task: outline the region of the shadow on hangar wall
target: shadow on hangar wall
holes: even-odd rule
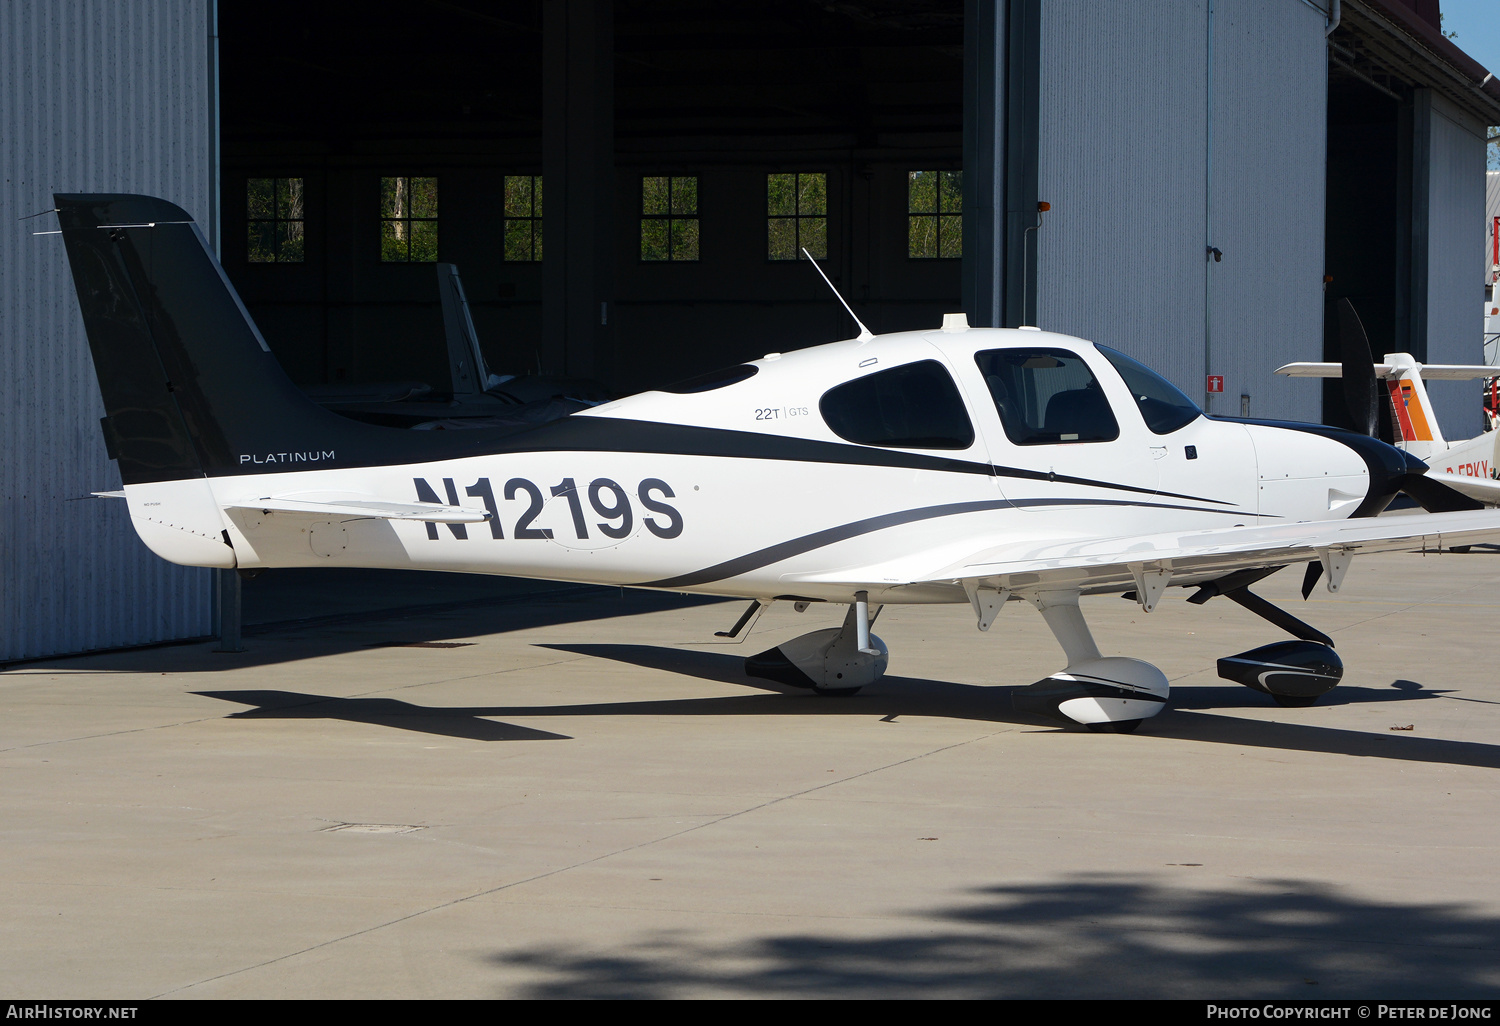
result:
[[[854,327],[810,269],[785,256],[787,236],[825,248],[824,266],[876,331],[933,325],[959,305],[958,194],[934,186],[917,198],[933,216],[910,219],[909,172],[957,172],[962,157],[963,1],[816,3],[800,0],[557,3],[454,0],[359,5],[221,0],[224,263],[281,362],[303,387],[413,381],[445,391],[450,381],[433,259],[458,265],[489,369],[497,374],[558,373],[595,379],[617,394],[651,387],[731,362],[853,335]],[[408,237],[403,259],[389,259],[397,234]]]

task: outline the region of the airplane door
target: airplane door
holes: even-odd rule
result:
[[[1133,415],[1130,397],[1117,375],[1100,373],[1080,351],[1054,344],[1043,336],[1037,345],[977,350],[965,369],[971,393],[977,392],[976,412],[996,470],[995,483],[1003,496],[1019,509],[1040,512],[1117,506],[1121,518],[1136,510],[1150,509],[1158,489],[1166,450]]]
[[[1258,458],[1250,433],[1243,424],[1211,420],[1205,417],[1199,418],[1157,440],[1165,446],[1166,454],[1161,462],[1160,494],[1165,500],[1187,499],[1238,515],[1226,517],[1226,527],[1252,523],[1259,513]],[[1349,496],[1356,503],[1364,496]]]

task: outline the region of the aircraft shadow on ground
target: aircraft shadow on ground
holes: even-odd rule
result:
[[[1239,686],[1191,685],[1173,688],[1168,709],[1142,726],[1139,737],[1155,736],[1231,745],[1494,768],[1500,768],[1500,746],[1398,734],[1386,735],[1294,722],[1312,711],[1291,709],[1278,711],[1291,722],[1238,717],[1202,711],[1217,708],[1272,708],[1270,698]],[[908,716],[935,716],[1066,729],[1049,720],[1013,711],[1012,699],[1023,687],[1000,685],[982,686],[887,675],[855,696],[831,699],[745,676],[742,656],[650,646],[620,645],[547,645],[538,647],[593,656],[705,679],[808,697],[806,702],[754,704],[755,713]],[[1442,699],[1446,693],[1400,679],[1387,688],[1343,685],[1321,702],[1412,702]],[[651,714],[690,714],[696,711],[730,712],[719,705],[703,706],[704,699],[638,704],[651,707]],[[615,705],[561,707],[532,715],[630,714],[630,708]]]
[[[430,707],[384,698],[342,698],[275,690],[202,691],[195,694],[251,707],[230,716],[237,719],[330,719],[480,741],[569,739],[566,735],[495,720],[619,716],[845,716],[885,718],[927,716],[1055,729],[1084,730],[1013,710],[1012,699],[1021,687],[972,685],[887,675],[854,697],[827,697],[746,676],[741,655],[638,645],[601,645],[546,645],[537,647],[589,656],[752,689],[750,694],[641,701],[518,706]],[[1219,714],[1204,709],[1265,707],[1270,700],[1246,689],[1214,686],[1174,687],[1172,704],[1126,743],[1157,738],[1258,748],[1500,769],[1500,746],[1400,734],[1381,734],[1316,725]],[[1350,687],[1353,701],[1406,702],[1440,699],[1445,695],[1410,681],[1396,681],[1391,688]],[[1283,710],[1278,714],[1293,720],[1312,710]]]
[[[1500,919],[1462,906],[1372,901],[1308,881],[1258,880],[1235,892],[1166,884],[1148,877],[1079,875],[1051,882],[976,888],[954,905],[933,910],[893,910],[890,920],[915,919],[918,923],[856,938],[811,930],[775,933],[734,944],[715,943],[710,930],[660,932],[585,946],[497,950],[487,958],[492,966],[525,972],[528,982],[504,992],[514,998],[662,998],[687,996],[867,998],[871,997],[1296,999],[1365,998],[1495,998],[1500,992]],[[1191,875],[1205,870],[1180,865],[1162,872]]]
[[[270,665],[379,647],[411,645],[527,630],[542,627],[650,613],[729,601],[714,597],[587,586],[510,597],[366,611],[255,625],[245,629],[244,653],[215,652],[216,642],[202,640],[20,662],[8,668],[58,668],[104,672],[211,672]]]
[[[496,721],[488,718],[500,714],[488,708],[427,707],[387,698],[340,698],[273,690],[193,692],[201,696],[252,707],[229,715],[230,719],[322,719],[383,726],[433,735],[481,741],[548,740],[569,740],[567,735]]]

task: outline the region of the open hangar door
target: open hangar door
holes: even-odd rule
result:
[[[284,367],[303,387],[344,387],[373,382],[426,382],[440,393],[450,381],[435,263],[458,265],[485,360],[496,374],[541,373],[591,378],[615,394],[648,388],[728,363],[850,336],[853,324],[796,251],[806,245],[876,332],[938,325],[942,313],[960,308],[963,2],[825,4],[785,0],[733,4],[558,1],[335,4],[221,0],[224,264]]]
[[[1389,0],[1362,0],[1342,5],[1342,19],[1329,38],[1329,119],[1325,245],[1327,310],[1324,360],[1340,359],[1334,303],[1347,296],[1360,315],[1376,360],[1388,352],[1408,352],[1424,363],[1482,363],[1482,302],[1486,270],[1479,243],[1484,219],[1486,125],[1500,123],[1500,84],[1440,31],[1437,5]],[[1448,439],[1472,437],[1484,428],[1479,385],[1472,381],[1433,381],[1427,386],[1440,426]],[[1325,382],[1325,420],[1336,425],[1348,423],[1338,380]]]

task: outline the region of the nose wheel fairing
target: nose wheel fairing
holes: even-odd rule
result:
[[[1292,707],[1310,705],[1340,682],[1343,672],[1342,661],[1330,646],[1307,640],[1289,640],[1271,644],[1218,660],[1217,671],[1221,678],[1237,682],[1270,696],[1280,704]]]

